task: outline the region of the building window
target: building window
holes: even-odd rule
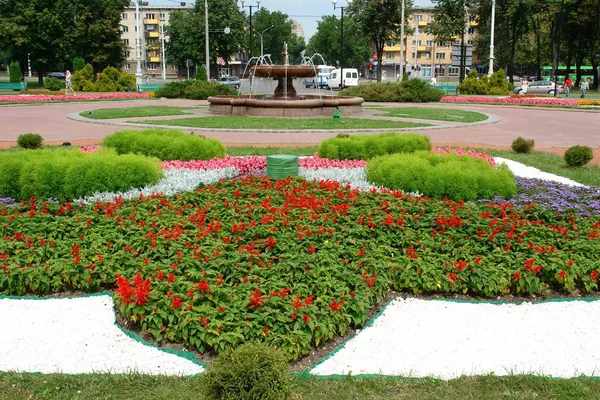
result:
[[[130,58],[131,56],[131,52],[130,51],[126,51],[126,58]]]
[[[128,27],[123,25],[121,27],[121,31],[124,33],[128,32]]]
[[[145,18],[148,19],[155,19],[155,14],[153,13],[147,13],[146,15],[145,13]]]
[[[446,46],[446,42],[445,41],[441,41],[437,43],[437,46],[440,47],[444,47]]]
[[[125,45],[129,45],[129,39],[123,39],[123,41]]]
[[[166,19],[166,15],[164,13],[160,13],[159,15],[159,19],[162,21],[164,21]]]
[[[422,21],[423,19],[423,15],[421,14],[415,14],[413,17],[415,21]]]
[[[388,41],[387,44],[388,47],[393,47],[394,45],[395,44],[391,41]]]
[[[421,46],[421,40],[413,40],[413,46]]]
[[[128,15],[127,13],[123,13],[122,16],[122,20],[126,20],[128,19]]]
[[[428,23],[432,23],[433,21],[433,17],[432,15],[428,15],[427,18]]]
[[[130,70],[130,64],[128,63],[126,64],[124,64],[123,67],[125,70]]]
[[[469,29],[468,27],[468,32],[469,34],[473,34],[475,33],[475,29],[474,27],[470,27]]]
[[[444,53],[436,53],[436,59],[440,60],[445,59],[445,55],[447,54]]]
[[[432,47],[432,42],[431,40],[427,40],[426,42],[426,46],[428,47]]]
[[[394,58],[394,53],[390,52],[386,53],[386,58],[389,60],[393,60]]]
[[[157,70],[158,68],[158,63],[148,63],[148,70]]]
[[[473,43],[473,41],[472,40],[468,40],[467,43],[468,45],[472,45]]]
[[[459,67],[451,66],[448,69],[448,74],[451,75],[458,75],[459,73]]]
[[[425,59],[431,59],[431,54],[432,53],[429,52],[425,53]]]

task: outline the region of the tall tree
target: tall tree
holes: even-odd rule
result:
[[[253,15],[253,25],[252,56],[260,56],[261,44],[261,39],[259,34],[262,34],[263,50],[264,54],[270,54],[271,58],[274,63],[283,63],[284,42],[288,44],[288,61],[300,59],[300,52],[305,49],[299,45],[299,40],[293,32],[293,21],[289,19],[288,15],[279,11],[272,12],[263,7]],[[249,40],[247,36],[246,40]]]
[[[383,49],[387,40],[398,38],[401,22],[401,11],[402,1],[405,1],[405,16],[411,16],[412,0],[354,0],[348,8],[348,15],[352,17],[358,26],[362,34],[374,44],[376,50],[378,66],[377,73],[377,79],[380,83],[382,76]]]
[[[171,13],[169,23],[165,28],[165,33],[169,38],[165,45],[166,55],[166,60],[169,64],[177,66],[180,71],[184,69],[187,65],[203,64],[205,62],[204,41],[204,19],[197,13],[186,10]]]

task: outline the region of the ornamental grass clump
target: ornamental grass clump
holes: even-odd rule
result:
[[[25,149],[37,149],[42,147],[43,138],[40,134],[29,133],[20,135],[17,139],[17,145]]]
[[[118,154],[125,154],[130,153],[160,158],[160,160],[178,160],[182,161],[199,160],[208,160],[216,157],[222,159],[225,155],[225,148],[219,140],[197,136],[177,130],[149,129],[151,130],[137,131],[133,130],[117,132],[106,137],[103,142],[103,146],[115,149]]]
[[[532,139],[527,139],[520,137],[519,137],[513,141],[511,145],[511,148],[514,152],[519,153],[524,153],[522,154],[528,153],[533,149],[534,145],[534,140]]]
[[[428,136],[411,134],[384,133],[376,135],[351,135],[347,137],[338,137],[327,139],[321,142],[318,149],[318,156],[322,158],[326,158],[334,160],[367,160],[377,156],[388,154],[401,153],[411,153],[420,150],[431,150],[431,143]]]
[[[438,199],[447,198],[458,201],[462,200],[466,201],[501,196],[508,198],[516,194],[517,189],[514,177],[510,170],[504,164],[497,168],[492,168],[487,161],[466,155],[448,154],[439,154],[421,151],[413,154],[396,154],[378,157],[369,161],[367,178],[369,182],[391,189],[398,189],[408,192],[417,192],[429,197]]]
[[[564,157],[566,164],[570,167],[581,167],[590,162],[593,158],[593,153],[592,149],[588,146],[573,146],[566,150]]]
[[[291,382],[289,372],[289,367],[282,352],[277,348],[258,343],[248,343],[233,350],[229,350],[219,355],[212,364],[200,378],[202,383],[201,388],[207,398],[214,400],[287,400],[291,392]]]

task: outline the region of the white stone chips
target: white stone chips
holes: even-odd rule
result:
[[[116,326],[113,300],[110,294],[86,297],[42,300],[5,298],[0,300],[0,371],[8,371],[75,374],[100,372],[111,373],[128,373],[133,372],[156,375],[193,375],[203,371],[203,367],[189,360],[134,340]]]

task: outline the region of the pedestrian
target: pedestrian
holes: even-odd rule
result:
[[[437,80],[435,76],[432,76],[432,77],[430,81],[430,85],[432,86],[436,86],[437,84]]]
[[[580,82],[581,98],[585,98],[585,96],[587,92],[589,89],[589,77],[588,79],[582,80],[581,84]]]
[[[76,94],[72,87],[71,76],[71,72],[68,70],[66,70],[65,77],[65,82],[66,86],[65,91],[65,95],[68,95],[69,88],[70,89],[74,96]]]
[[[565,89],[566,97],[569,97],[570,95],[570,90],[573,85],[573,81],[571,79],[569,75],[567,75],[565,79]]]
[[[527,94],[528,86],[528,81],[526,77],[523,77],[522,81],[521,82],[521,93],[522,95],[526,95]]]

